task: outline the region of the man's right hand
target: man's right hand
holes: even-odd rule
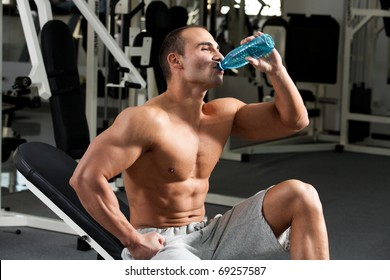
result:
[[[132,246],[128,248],[129,251],[133,258],[137,260],[148,260],[155,256],[158,252],[160,250],[164,247],[165,238],[159,234],[155,232],[150,232],[148,233],[139,235],[139,237],[136,243],[132,244]]]

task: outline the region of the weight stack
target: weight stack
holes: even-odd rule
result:
[[[359,84],[353,84],[353,87],[351,91],[350,100],[350,112],[353,113],[367,114],[371,114],[371,96],[372,94],[371,89],[365,87],[364,83]],[[348,139],[351,144],[358,141],[362,141],[364,138],[369,136],[370,132],[370,122],[356,121],[350,120],[348,128]]]

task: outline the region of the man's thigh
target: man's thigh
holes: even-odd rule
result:
[[[263,190],[235,206],[221,217],[213,220],[206,228],[202,230],[202,237],[199,250],[201,253],[200,257],[203,259],[259,259],[268,258],[274,254],[288,250],[288,240],[282,240],[283,246],[275,236],[272,230],[265,219],[262,212],[262,206],[265,194],[269,190]]]

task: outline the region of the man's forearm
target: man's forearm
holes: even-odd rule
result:
[[[137,235],[137,233],[120,209],[118,201],[116,196],[108,182],[100,180],[89,184],[80,180],[71,180],[71,185],[75,190],[82,204],[86,210],[100,225],[119,239],[123,245],[127,247],[135,242]]]
[[[301,96],[296,86],[287,72],[286,67],[281,67],[278,71],[269,75],[271,81],[275,92],[275,97],[274,99],[276,108],[279,113],[281,120],[285,125],[294,129],[298,131],[304,128],[308,125],[309,121],[308,117],[307,110],[304,104]]]

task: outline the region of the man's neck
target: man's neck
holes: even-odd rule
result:
[[[186,88],[180,89],[168,87],[167,91],[163,94],[170,104],[175,106],[178,114],[182,117],[190,121],[197,122],[200,118],[202,114],[202,108],[204,104],[203,100],[206,93],[206,91],[202,91],[196,90],[190,88]]]

